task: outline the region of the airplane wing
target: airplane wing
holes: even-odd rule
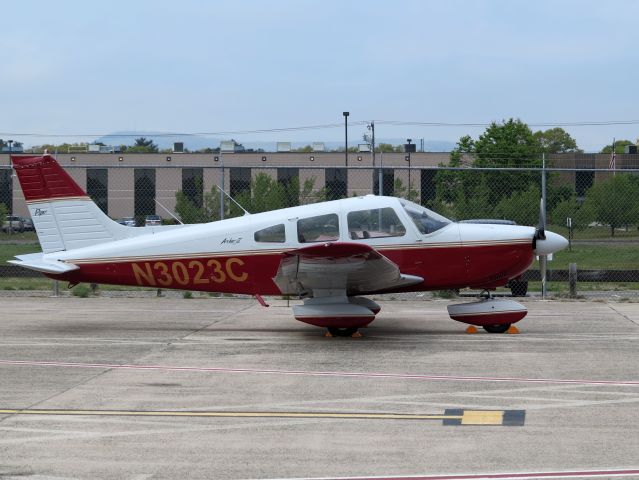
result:
[[[283,293],[316,296],[321,292],[321,296],[352,295],[382,291],[387,289],[414,285],[423,282],[423,277],[402,274],[398,266],[369,245],[347,242],[331,242],[312,245],[284,253],[277,274],[273,279]]]

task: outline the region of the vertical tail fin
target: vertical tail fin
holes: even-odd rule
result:
[[[11,156],[13,167],[17,175],[42,248],[44,253],[74,249],[129,237],[128,228],[117,223],[104,214],[54,158],[46,154],[42,156]]]

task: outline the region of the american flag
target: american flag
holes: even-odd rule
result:
[[[616,168],[616,157],[615,146],[615,142],[613,139],[611,157],[609,163],[609,169],[615,170]]]

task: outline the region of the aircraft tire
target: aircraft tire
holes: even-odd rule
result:
[[[335,337],[349,337],[351,336],[358,331],[358,327],[340,328],[332,327],[328,327],[328,330],[331,335]]]
[[[525,297],[527,293],[528,287],[528,281],[521,281],[511,280],[510,284],[510,288],[512,296],[519,297]]]
[[[483,326],[483,329],[489,333],[498,334],[504,333],[510,328],[511,324],[502,324],[500,325],[489,325]]]

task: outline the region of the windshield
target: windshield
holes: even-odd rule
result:
[[[432,211],[412,202],[405,200],[400,202],[418,229],[422,234],[429,234],[438,230],[451,223],[450,220]]]

